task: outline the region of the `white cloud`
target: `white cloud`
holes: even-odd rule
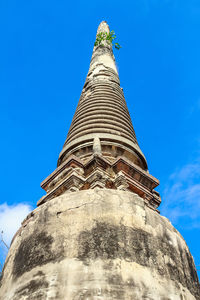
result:
[[[22,222],[32,209],[31,206],[27,205],[28,204],[21,203],[14,205],[8,205],[5,203],[1,205],[0,206],[0,231],[3,231],[3,237],[6,243],[9,245],[14,235],[19,228]]]
[[[165,189],[162,196],[163,204],[161,209],[161,213],[167,216],[174,225],[177,224],[183,223],[185,228],[200,228],[200,161],[196,161],[195,163],[188,164],[177,170],[170,176]]]

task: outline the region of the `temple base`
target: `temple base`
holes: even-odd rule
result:
[[[12,243],[6,260],[0,285],[0,299],[7,300],[29,300],[36,299],[45,300],[49,299],[56,300],[79,300],[83,299],[120,300],[164,299],[175,300],[185,299],[190,300],[200,300],[199,284],[193,260],[184,240],[167,219],[158,214],[146,205],[144,199],[133,193],[121,190],[101,189],[92,189],[65,194],[43,204],[33,211],[23,223]]]

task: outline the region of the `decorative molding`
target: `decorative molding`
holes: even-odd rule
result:
[[[144,199],[146,204],[153,209],[157,210],[157,208],[161,202],[160,196],[158,192],[153,189],[159,185],[159,181],[154,177],[130,161],[122,157],[119,157],[112,163],[96,151],[85,164],[78,158],[74,156],[69,158],[41,183],[41,187],[47,191],[47,194],[40,199],[37,204],[38,206],[66,192],[71,192],[88,189],[102,188],[122,190],[132,192],[137,194]],[[100,149],[99,144],[97,149]]]

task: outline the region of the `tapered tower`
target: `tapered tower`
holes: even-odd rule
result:
[[[160,198],[158,193],[153,189],[160,183],[157,179],[150,175],[147,169],[147,162],[138,144],[134,130],[120,83],[112,48],[112,44],[106,40],[99,45],[94,47],[89,70],[72,123],[62,150],[59,156],[57,169],[40,185],[47,191],[47,195],[42,198],[38,203],[38,206],[45,202],[68,191],[75,191],[89,189],[94,189],[95,187],[130,191],[139,194],[151,208],[156,209],[160,203]],[[97,33],[105,32],[109,34],[109,27],[106,22],[102,22],[99,26]]]
[[[5,300],[61,299],[70,300],[112,300],[139,300],[143,299],[162,300],[191,300],[200,299],[199,283],[193,259],[184,240],[167,219],[159,214],[158,207],[161,201],[159,194],[154,189],[160,182],[149,173],[145,157],[138,144],[120,83],[111,44],[108,40],[104,40],[94,47],[90,67],[72,123],[58,160],[57,167],[41,184],[46,193],[38,202],[38,207],[29,214],[14,237],[8,254],[0,283],[0,299]],[[97,33],[109,34],[109,28],[106,22],[102,22],[99,26]]]

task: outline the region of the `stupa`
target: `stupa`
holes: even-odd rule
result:
[[[6,260],[0,284],[0,300],[51,300],[55,299],[76,300],[142,300],[190,300],[200,299],[199,283],[193,259],[183,238],[167,219],[159,214],[158,207],[161,201],[159,193],[154,190],[160,182],[149,173],[146,159],[138,144],[119,79],[111,44],[108,40],[104,40],[94,47],[90,67],[68,135],[58,159],[57,168],[40,184],[47,193],[37,203],[38,207],[29,214],[14,237]],[[99,26],[97,33],[109,33],[109,26],[104,20]]]

